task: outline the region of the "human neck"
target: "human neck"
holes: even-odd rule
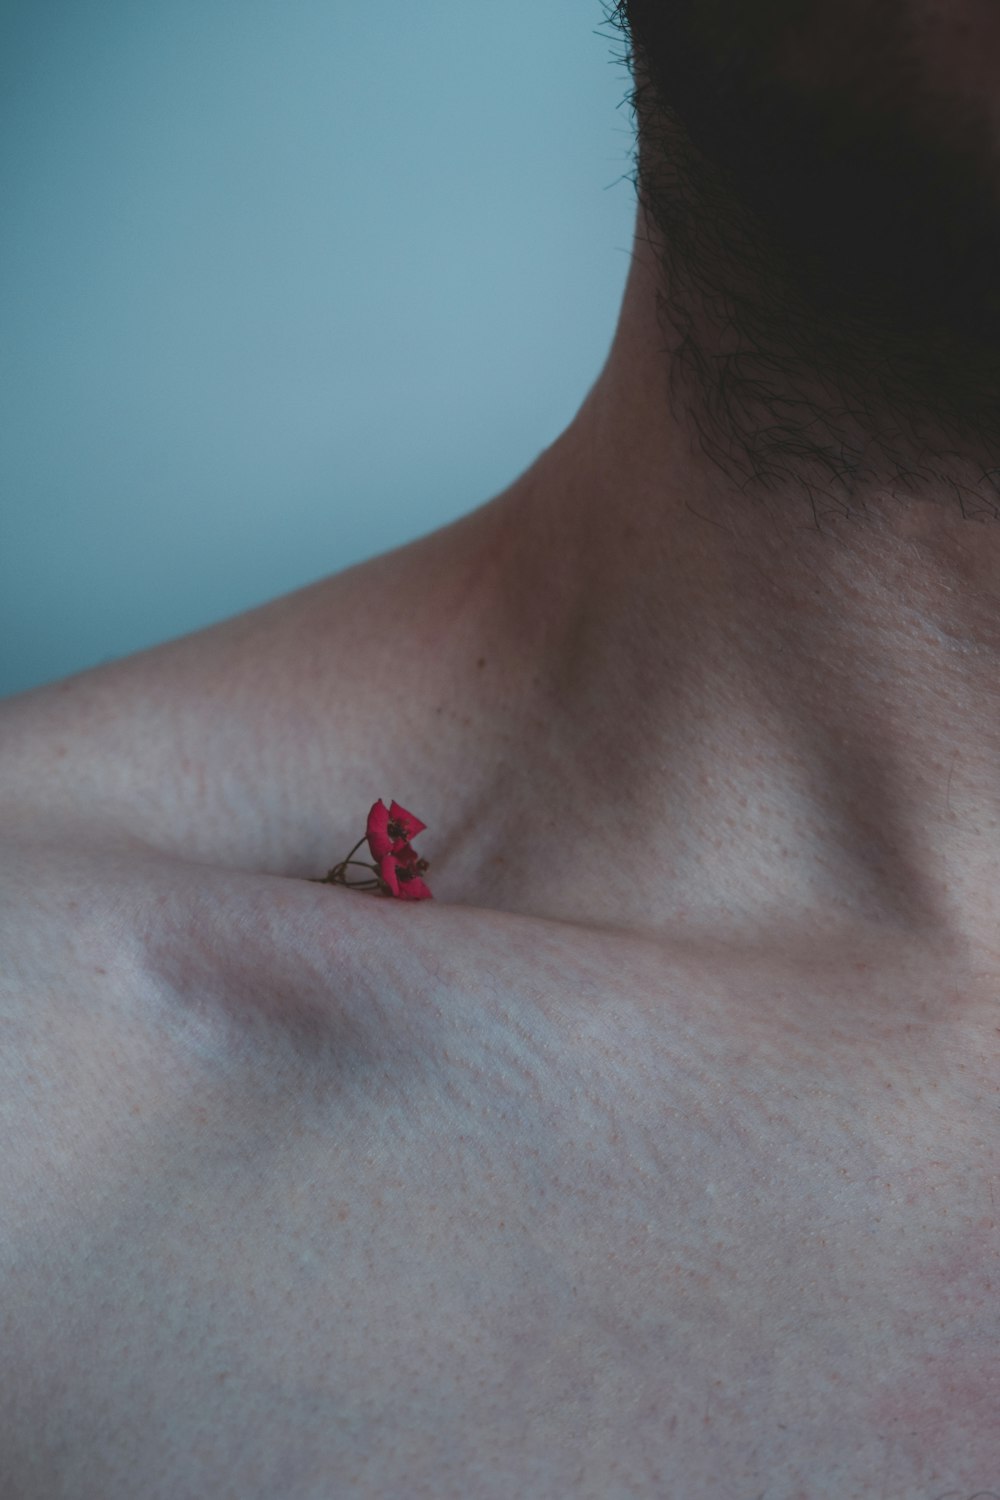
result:
[[[535,856],[508,832],[490,835],[518,868],[522,892],[535,881],[550,907],[655,929],[676,923],[748,936],[779,928],[804,936],[871,921],[889,930],[990,944],[997,926],[1000,847],[1000,533],[994,519],[964,519],[952,493],[894,497],[875,486],[854,496],[850,513],[815,513],[805,493],[791,488],[755,504],[694,450],[671,415],[647,283],[634,269],[609,362],[573,424],[500,501],[513,541],[493,581],[509,652],[524,664],[524,754],[531,790],[516,793],[518,817],[531,825]],[[496,816],[513,817],[510,798],[494,788]]]

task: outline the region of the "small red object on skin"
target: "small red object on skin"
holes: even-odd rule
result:
[[[427,867],[427,861],[420,859],[411,845],[407,844],[390,856],[396,863],[395,873],[398,883],[398,889],[393,893],[404,899],[427,899],[432,897],[432,893],[420,876]],[[387,861],[383,860],[383,871]]]
[[[378,864],[380,878],[389,894],[400,899],[415,900],[432,898],[432,892],[420,877],[427,868],[427,861],[419,858],[408,841],[427,826],[393,800],[387,810],[380,798],[372,807],[368,815],[366,837],[371,851]]]
[[[427,826],[393,799],[389,808],[379,799],[369,810],[365,837],[360,838],[346,857],[315,883],[341,884],[370,891],[376,886],[380,894],[408,900],[432,899],[432,893],[421,877],[429,867],[429,861],[418,856],[410,843],[411,838]],[[375,879],[349,880],[346,874],[348,866],[364,866],[374,874]],[[355,860],[354,855],[366,839],[376,863],[367,866],[363,860]]]
[[[380,861],[386,853],[402,850],[426,825],[393,800],[389,808],[379,799],[371,808],[368,816],[366,834],[368,844],[375,859]]]

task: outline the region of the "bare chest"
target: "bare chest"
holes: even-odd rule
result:
[[[31,1148],[4,1185],[13,1209],[4,1246],[5,1345],[0,1376],[7,1457],[25,1498],[134,1496],[549,1496],[924,1497],[1000,1489],[995,1134],[978,1155],[932,1104],[921,1115],[859,1051],[858,1069],[771,1049],[746,1028],[718,1026],[710,994],[680,996],[681,974],[666,977],[672,1042],[656,1042],[627,966],[583,967],[546,945],[490,971],[452,947],[444,963],[359,1004],[360,991],[323,1012],[295,1002],[260,1025],[204,1013],[182,996],[172,1018],[150,1013],[112,1055],[84,1047],[79,1095],[41,1086]]]

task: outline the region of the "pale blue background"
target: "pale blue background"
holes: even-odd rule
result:
[[[0,695],[10,694],[206,625],[434,529],[501,491],[566,427],[599,371],[610,344],[627,271],[634,216],[628,78],[599,0],[0,0]]]

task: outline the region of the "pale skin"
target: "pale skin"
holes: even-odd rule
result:
[[[944,491],[914,501],[873,484],[852,515],[813,512],[794,488],[751,507],[698,452],[671,411],[653,313],[656,266],[641,218],[610,357],[572,425],[509,490],[442,531],[210,630],[0,705],[0,1127],[7,1145],[0,1162],[0,1413],[7,1492],[29,1500],[147,1497],[623,1497],[913,1500],[1000,1490],[998,1066],[1000,1062],[1000,524],[962,517]],[[417,813],[434,901],[410,904],[308,882],[349,852],[378,796]]]

